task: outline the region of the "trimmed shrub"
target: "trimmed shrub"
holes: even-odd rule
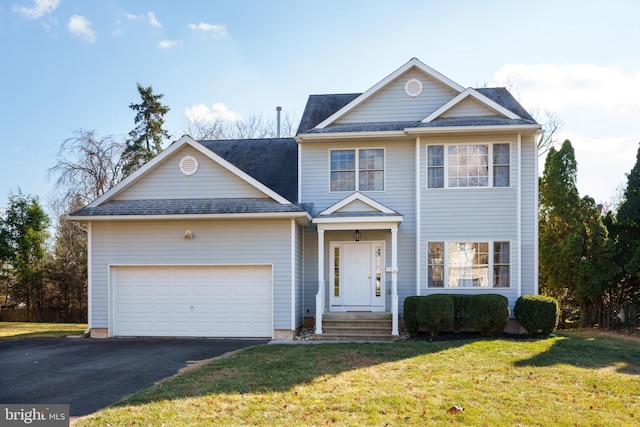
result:
[[[405,329],[409,334],[413,335],[417,334],[419,330],[419,326],[417,316],[417,307],[420,296],[410,296],[405,298],[404,303],[404,325]]]
[[[457,333],[466,328],[473,328],[473,325],[471,321],[471,311],[470,309],[474,295],[464,294],[450,294],[454,304],[454,313],[453,330]]]
[[[540,295],[525,295],[518,298],[515,305],[514,310],[515,316],[523,327],[527,330],[528,335],[535,337],[545,337],[550,335],[557,328],[560,312],[557,300],[551,297]]]
[[[440,294],[427,295],[429,296],[420,297],[417,304],[417,316],[418,324],[423,327],[434,336],[438,335],[442,331],[450,330],[453,326],[454,316],[454,306],[452,298],[448,295]]]
[[[473,295],[470,301],[470,310],[471,326],[477,330],[482,336],[491,336],[502,332],[506,328],[510,314],[508,302],[507,298],[501,295],[495,294],[483,294],[481,295]]]

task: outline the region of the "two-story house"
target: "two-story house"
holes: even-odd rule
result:
[[[519,295],[537,293],[537,138],[541,128],[505,88],[466,89],[414,58],[363,93],[309,96],[296,138],[197,142],[186,135],[90,205],[71,214],[69,218],[86,224],[89,236],[89,327],[93,336],[184,336],[293,338],[304,323],[313,323],[317,337],[327,336],[329,319],[352,313],[369,313],[389,318],[387,336],[397,336],[400,331],[403,301],[407,296],[437,293],[498,293],[507,297],[512,307]]]

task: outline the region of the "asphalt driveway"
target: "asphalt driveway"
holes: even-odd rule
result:
[[[159,380],[175,374],[190,361],[209,359],[232,351],[267,342],[263,340],[209,339],[108,339],[104,340],[76,338],[43,338],[0,341],[0,404],[70,404],[70,416],[81,416],[94,412],[135,392],[149,387]]]

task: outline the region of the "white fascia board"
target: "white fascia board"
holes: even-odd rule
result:
[[[335,132],[327,133],[301,134],[296,136],[296,140],[298,143],[311,142],[321,142],[338,138],[372,138],[370,137],[385,138],[402,137],[406,133],[402,130],[395,131],[384,131],[362,132]]]
[[[269,188],[201,144],[188,135],[184,135],[144,165],[104,194],[87,206],[92,207],[96,207],[109,200],[123,191],[175,152],[186,145],[190,146],[229,171],[269,197],[281,204],[291,204],[291,202]]]
[[[458,92],[462,92],[465,88],[420,61],[416,58],[413,58],[372,87],[316,126],[316,128],[324,128],[351,111],[385,86],[410,69],[414,67],[445,85],[453,89]]]
[[[203,214],[181,215],[111,215],[89,216],[65,216],[66,220],[78,222],[96,222],[119,221],[156,221],[179,220],[214,220],[219,219],[228,220],[241,219],[239,220],[252,219],[302,219],[311,222],[311,216],[306,212],[283,212],[279,213],[250,213],[228,214]]]
[[[318,214],[321,215],[325,215],[334,213],[356,200],[358,200],[379,211],[384,213],[391,214],[396,212],[363,194],[359,192],[355,192],[333,205]]]
[[[440,127],[428,127],[406,128],[404,131],[408,134],[436,134],[463,133],[496,132],[512,132],[526,134],[539,134],[541,127],[539,124],[523,124],[521,125],[501,125],[479,126],[462,126]]]
[[[440,116],[451,109],[465,99],[470,96],[474,98],[485,106],[510,119],[519,119],[521,117],[509,110],[472,88],[468,88],[440,107],[423,119],[421,122],[428,123]]]
[[[312,221],[315,224],[334,224],[339,224],[343,223],[347,226],[352,228],[355,227],[360,227],[364,224],[382,224],[391,223],[396,224],[403,221],[403,215],[399,215],[397,216],[371,217],[354,216],[352,217],[334,217],[324,218],[314,217]],[[374,226],[370,228],[379,228]]]
[[[363,230],[381,230],[386,229],[393,230],[397,230],[400,221],[387,221],[372,223],[343,222],[335,223],[321,223],[317,225],[318,231],[325,231],[352,230],[356,229]]]

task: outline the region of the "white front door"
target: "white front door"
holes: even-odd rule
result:
[[[331,285],[329,290],[331,311],[384,311],[385,303],[384,278],[384,242],[364,242],[333,242],[331,246],[330,269]]]
[[[359,243],[345,243],[343,246],[343,275],[345,286],[344,292],[343,305],[348,306],[371,306],[372,280],[371,244],[367,242]]]

